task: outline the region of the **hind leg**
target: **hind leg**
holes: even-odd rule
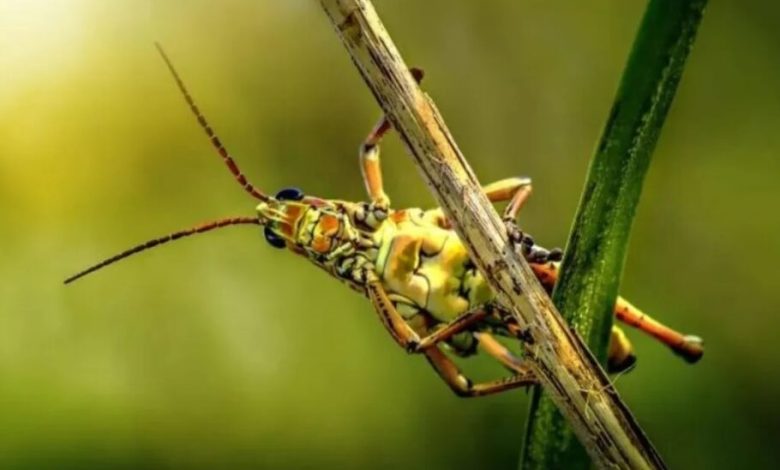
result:
[[[615,308],[616,317],[623,322],[648,334],[665,344],[674,352],[685,359],[688,363],[695,363],[703,356],[703,341],[699,337],[692,335],[684,335],[666,326],[649,316],[645,314],[623,298],[618,297]]]
[[[615,304],[614,311],[616,318],[626,324],[642,331],[666,345],[688,362],[693,363],[698,361],[703,356],[703,342],[699,337],[692,335],[685,335],[659,322],[643,312],[621,297],[618,297]],[[558,276],[558,263],[546,263],[530,264],[537,278],[548,292],[552,292]]]

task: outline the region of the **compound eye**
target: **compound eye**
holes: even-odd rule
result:
[[[266,240],[269,244],[275,248],[281,249],[286,247],[286,243],[284,239],[280,237],[269,228],[271,227],[265,227],[264,231],[264,235]]]
[[[294,201],[299,201],[303,199],[304,195],[302,191],[297,188],[291,187],[280,190],[275,197],[278,200],[283,201],[287,200]]]

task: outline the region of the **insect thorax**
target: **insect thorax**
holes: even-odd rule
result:
[[[378,246],[376,257],[372,260],[377,274],[400,312],[408,317],[425,311],[438,321],[448,321],[476,306],[492,301],[492,293],[470,258],[466,249],[454,231],[441,226],[441,221],[432,217],[430,212],[425,212],[419,209],[407,209],[392,213],[377,231],[376,237]]]

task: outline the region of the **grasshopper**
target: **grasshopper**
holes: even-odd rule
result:
[[[232,225],[259,225],[266,240],[273,248],[286,249],[304,258],[369,299],[381,322],[395,342],[409,353],[424,355],[437,373],[459,397],[485,396],[537,383],[526,359],[515,354],[497,340],[496,336],[530,341],[521,325],[498,303],[441,208],[423,210],[418,208],[392,209],[383,185],[380,163],[380,142],[392,126],[386,117],[381,118],[360,146],[359,160],[369,201],[353,202],[307,195],[296,188],[286,188],[272,196],[261,191],[249,182],[204,117],[164,50],[157,44],[160,53],[186,103],[234,178],[247,193],[259,201],[255,215],[220,219],[153,239],[122,252],[66,279],[66,284],[117,261],[161,244]],[[503,214],[508,234],[515,248],[526,258],[542,285],[549,291],[554,287],[562,255],[559,249],[548,250],[534,243],[533,239],[519,230],[515,220],[532,192],[529,178],[516,177],[498,181],[483,188],[491,202],[508,202]],[[702,340],[695,336],[681,334],[651,318],[622,298],[617,298],[614,310],[617,319],[654,337],[691,363],[700,359],[703,353]],[[463,357],[473,356],[480,349],[511,371],[511,376],[475,384],[464,375],[445,351]],[[636,362],[631,345],[621,329],[615,325],[612,330],[608,355],[608,369],[613,372],[624,371]],[[422,79],[422,71],[413,68],[412,73],[418,81]]]

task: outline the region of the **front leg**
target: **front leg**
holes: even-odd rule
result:
[[[370,205],[366,210],[375,214],[366,214],[367,219],[372,215],[380,220],[387,216],[387,212],[390,204],[390,199],[384,190],[380,159],[380,142],[385,135],[392,127],[387,117],[383,116],[372,129],[361,145],[359,151],[359,157],[362,175],[369,199]],[[423,79],[423,73],[420,69],[412,68],[410,71],[418,83]]]
[[[379,144],[382,138],[391,127],[389,120],[383,116],[371,131],[361,145],[359,155],[362,175],[369,199],[371,203],[380,206],[388,207],[390,202],[389,198],[384,190],[380,161],[380,151]]]

